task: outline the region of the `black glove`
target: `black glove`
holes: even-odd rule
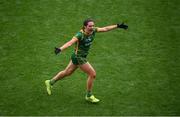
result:
[[[61,49],[56,47],[55,46],[55,51],[54,51],[56,55],[61,52]]]
[[[119,24],[121,23],[117,24],[118,29],[119,28],[122,28],[126,30],[127,28],[128,30],[128,25],[126,25],[123,23]]]

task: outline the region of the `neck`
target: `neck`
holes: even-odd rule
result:
[[[85,34],[89,35],[92,34],[93,31],[89,31],[86,29],[84,29]]]

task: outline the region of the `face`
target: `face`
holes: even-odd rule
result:
[[[94,26],[94,22],[88,22],[88,25],[86,26],[85,27],[86,30],[89,31],[93,31]]]

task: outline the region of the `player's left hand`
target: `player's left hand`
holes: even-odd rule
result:
[[[118,29],[119,28],[122,28],[126,30],[127,28],[128,30],[128,25],[126,25],[123,23],[119,24],[121,23],[117,24]]]
[[[56,55],[61,52],[61,49],[56,47],[55,46],[55,50],[54,51]]]

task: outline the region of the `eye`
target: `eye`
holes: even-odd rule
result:
[[[89,27],[94,27],[94,25],[89,25]]]

